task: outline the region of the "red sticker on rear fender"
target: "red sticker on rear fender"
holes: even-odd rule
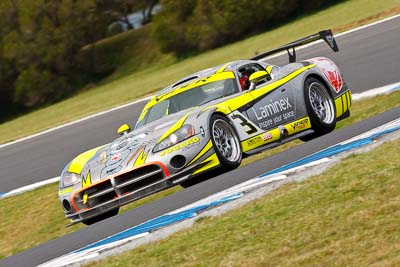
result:
[[[340,72],[338,68],[333,61],[327,58],[322,57],[319,57],[308,60],[314,63],[315,63],[324,75],[328,81],[338,94],[340,92],[343,86],[343,80],[341,76]]]

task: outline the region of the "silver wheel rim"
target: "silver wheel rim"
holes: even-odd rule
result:
[[[225,159],[231,162],[237,161],[240,157],[240,151],[239,147],[240,145],[238,140],[231,126],[225,121],[221,119],[214,120],[212,127],[212,137],[214,141],[216,148]]]
[[[312,108],[317,117],[323,122],[327,124],[333,123],[334,119],[334,115],[335,116],[333,104],[331,99],[327,90],[318,83],[315,82],[310,85],[309,90],[309,98],[311,105]]]

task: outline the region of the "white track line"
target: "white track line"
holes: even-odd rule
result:
[[[8,192],[2,195],[0,195],[0,199],[16,195],[29,191],[33,190],[42,186],[57,182],[59,181],[60,177],[55,177],[50,179],[49,179],[36,183],[18,188]]]
[[[136,100],[132,102],[119,106],[113,108],[108,110],[104,111],[91,115],[85,117],[65,124],[60,125],[56,127],[40,132],[23,138],[10,142],[0,145],[0,149],[23,141],[37,137],[41,135],[49,133],[59,129],[91,119],[120,109],[133,105],[139,102],[151,99],[152,95],[144,98]]]
[[[151,98],[151,96],[145,98],[139,99],[133,102],[110,109],[93,115],[88,116],[78,120],[68,123],[46,130],[42,132],[25,137],[11,142],[0,145],[0,149],[1,148],[21,142],[45,134],[67,126],[68,126],[96,117],[120,109],[124,108],[142,101],[147,100]],[[400,14],[387,18],[368,24],[346,31],[335,35],[335,37],[339,37],[347,34],[373,26],[396,18],[400,16]],[[312,43],[302,46],[297,49],[300,50],[311,46],[317,44],[321,42],[321,39]],[[286,53],[284,52],[277,54],[266,58],[274,58]]]
[[[116,247],[121,246],[126,243],[133,241],[133,240],[142,238],[150,234],[151,233],[147,232],[140,234],[120,240],[114,242],[110,244],[107,244],[89,249],[82,252],[72,252],[41,264],[36,267],[49,267],[66,266],[76,264],[80,266],[79,262],[98,257],[103,250],[109,250]]]
[[[375,97],[375,96],[387,94],[397,90],[400,90],[400,82],[396,83],[384,86],[366,91],[362,92],[363,93],[353,94],[352,96],[352,100],[355,101],[356,101],[367,98]]]
[[[342,33],[334,34],[335,38],[342,37],[340,36],[346,35],[350,33],[364,29],[369,27],[374,26],[378,24],[383,23],[390,20],[400,17],[400,14],[390,17],[368,24],[343,32]],[[318,40],[302,46],[301,46],[295,49],[300,50],[307,48],[325,41],[321,40]],[[288,53],[284,51],[261,59],[259,60],[263,60],[275,58],[280,56],[283,55],[287,54]]]

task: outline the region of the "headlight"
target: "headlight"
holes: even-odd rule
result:
[[[179,129],[171,134],[154,147],[153,152],[157,152],[163,150],[180,142],[194,135],[195,133],[194,127],[191,125],[187,124],[185,125],[184,125]]]
[[[75,173],[66,172],[62,174],[61,179],[61,183],[62,187],[66,187],[79,183],[81,180],[81,176]]]

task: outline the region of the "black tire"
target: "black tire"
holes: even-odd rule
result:
[[[183,188],[187,188],[203,182],[224,173],[225,172],[223,169],[217,168],[210,171],[208,171],[205,173],[200,174],[190,178],[184,181],[180,182],[180,184]]]
[[[333,131],[336,125],[336,110],[333,99],[330,93],[328,88],[316,78],[309,78],[305,81],[304,90],[304,98],[307,111],[310,118],[311,123],[314,133],[310,135],[299,138],[303,141],[308,141]]]
[[[111,210],[94,217],[88,219],[81,222],[84,223],[86,225],[91,225],[100,221],[104,220],[113,216],[117,215],[119,211],[119,208],[118,208]]]
[[[231,170],[236,168],[240,165],[242,158],[242,154],[241,145],[239,139],[235,130],[227,118],[223,116],[218,114],[214,114],[211,118],[209,127],[210,131],[210,137],[212,141],[214,148],[222,167],[225,171]]]
[[[203,181],[199,180],[193,178],[191,179],[190,179],[183,181],[179,183],[181,187],[186,188],[188,188],[201,182]]]

